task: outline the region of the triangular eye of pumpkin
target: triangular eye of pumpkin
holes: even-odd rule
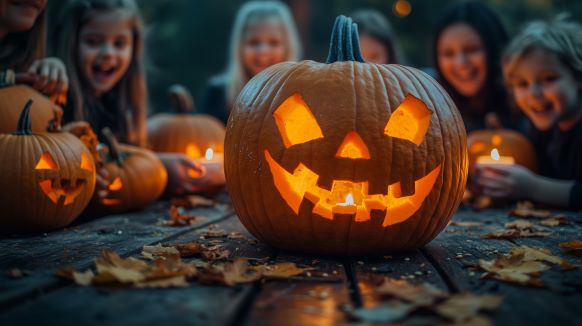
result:
[[[384,133],[389,136],[410,141],[416,144],[417,146],[421,144],[428,130],[430,124],[432,112],[427,107],[421,100],[411,95],[407,95],[403,101],[392,114],[385,128]]]
[[[90,160],[89,156],[85,153],[82,153],[81,156],[81,166],[80,164],[81,169],[86,170],[92,172],[94,169],[93,165]]]
[[[323,133],[315,117],[299,93],[295,93],[288,98],[277,108],[273,114],[278,128],[286,148],[299,144],[311,141],[316,139],[323,138]]]
[[[53,159],[51,155],[48,151],[45,151],[41,156],[35,167],[36,170],[59,170],[59,167]]]

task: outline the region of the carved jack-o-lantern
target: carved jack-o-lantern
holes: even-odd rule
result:
[[[466,135],[461,117],[446,92],[429,76],[413,68],[396,65],[379,65],[363,63],[357,49],[357,34],[350,20],[343,17],[336,21],[328,64],[305,61],[297,63],[282,63],[269,68],[252,79],[240,94],[229,119],[225,144],[225,169],[228,188],[235,208],[243,224],[258,238],[278,247],[295,251],[348,254],[377,253],[412,249],[427,243],[443,229],[460,202],[466,181],[467,168]]]
[[[4,231],[43,231],[65,226],[78,216],[90,201],[95,185],[95,166],[91,154],[81,141],[71,134],[65,132],[31,133],[29,111],[32,101],[30,101],[22,112],[15,134],[0,134],[0,185],[3,190],[0,199],[0,207],[3,213],[0,219],[0,228]],[[59,122],[55,121],[54,125],[58,126]]]

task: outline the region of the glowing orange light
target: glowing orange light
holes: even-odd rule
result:
[[[432,113],[421,100],[409,94],[392,114],[384,130],[385,134],[392,137],[408,140],[419,146],[424,139],[429,127]]]
[[[412,9],[411,4],[406,0],[396,0],[398,1],[394,2],[393,8],[393,12],[397,15],[401,17],[405,17],[407,16],[411,13]]]
[[[188,144],[185,152],[188,157],[193,158],[199,158],[201,155],[200,151],[196,145],[192,144]]]
[[[57,165],[48,151],[47,151],[42,154],[42,155],[35,167],[35,169],[40,170],[40,169],[57,170],[59,169],[58,165]]]
[[[81,169],[87,170],[88,171],[92,171],[94,170],[94,166],[86,153],[82,153],[81,156]]]
[[[345,198],[345,202],[343,203],[338,203],[337,205],[347,206],[348,205],[354,205],[354,199],[352,194],[350,193],[348,193]]]
[[[336,157],[341,157],[355,159],[370,159],[369,152],[367,147],[357,132],[352,131],[347,134],[339,148],[336,154]]]
[[[323,134],[315,117],[299,93],[295,93],[288,98],[277,108],[273,114],[278,128],[284,142],[285,148],[298,144],[304,143],[319,138],[323,138]]]
[[[496,146],[500,146],[502,144],[502,140],[503,140],[501,136],[496,134],[492,136],[491,141],[492,145]]]
[[[513,157],[509,156],[501,156],[497,148],[493,148],[491,151],[490,156],[479,156],[477,159],[477,163],[484,164],[515,164],[515,160]]]
[[[116,191],[121,189],[123,187],[122,182],[120,177],[117,177],[109,184],[108,189],[108,190],[112,191]]]

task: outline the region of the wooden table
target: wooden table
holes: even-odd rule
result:
[[[492,259],[518,245],[543,247],[575,264],[582,264],[582,257],[561,252],[557,244],[582,238],[581,213],[570,213],[578,222],[548,229],[553,233],[547,237],[504,240],[482,238],[483,234],[503,227],[504,223],[516,219],[507,215],[508,209],[485,210],[479,213],[461,208],[455,215],[453,221],[482,221],[484,226],[470,227],[450,225],[434,240],[424,248],[412,252],[384,257],[335,258],[309,256],[279,251],[255,241],[247,241],[252,237],[243,227],[228,203],[205,208],[193,208],[189,213],[208,217],[188,227],[167,227],[158,222],[168,218],[169,202],[159,202],[144,211],[106,217],[50,233],[0,239],[0,325],[52,324],[59,325],[222,325],[337,325],[350,323],[340,306],[348,304],[357,307],[374,307],[379,301],[373,290],[378,276],[401,278],[414,282],[427,282],[445,291],[501,295],[505,297],[501,306],[487,316],[497,325],[582,325],[582,273],[580,268],[565,272],[556,267],[544,272],[541,278],[549,287],[543,288],[526,287],[480,278],[481,272],[466,267],[482,259]],[[269,258],[273,261],[289,261],[316,267],[318,272],[311,275],[239,285],[234,287],[201,285],[194,280],[187,288],[155,289],[107,288],[90,286],[82,287],[53,276],[58,267],[70,265],[82,270],[92,267],[94,258],[105,248],[110,248],[123,256],[138,255],[144,245],[162,243],[182,243],[200,239],[200,235],[213,222],[225,230],[240,232],[246,238],[226,240],[225,244],[236,257]],[[14,268],[25,274],[21,278],[9,275]]]

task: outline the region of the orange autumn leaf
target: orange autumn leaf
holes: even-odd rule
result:
[[[559,244],[560,248],[565,252],[575,254],[582,254],[582,241],[578,240],[574,240],[576,241],[565,242]]]

